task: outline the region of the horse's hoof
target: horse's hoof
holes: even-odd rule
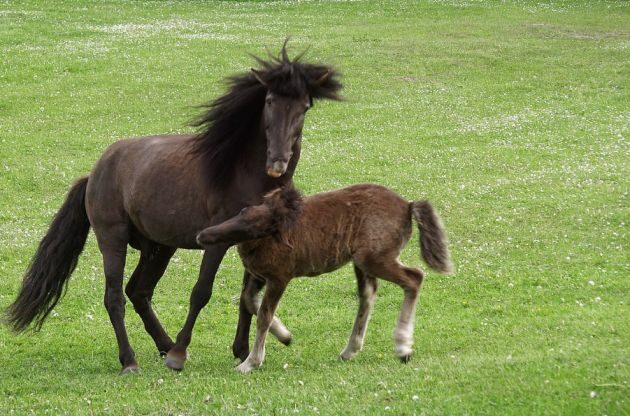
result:
[[[342,353],[339,355],[339,359],[342,361],[350,361],[354,356],[354,354],[346,354]]]
[[[292,342],[292,338],[289,334],[289,336],[285,338],[279,338],[279,341],[286,346],[290,346],[290,345]]]
[[[168,353],[175,345],[173,341],[169,339],[168,341],[158,343],[157,346],[158,351],[161,357],[164,358]]]
[[[141,369],[139,368],[137,364],[132,364],[122,369],[120,373],[121,375],[130,374],[135,374],[140,373]]]
[[[241,360],[238,362],[244,362],[249,355],[250,351],[249,351],[248,347],[244,348],[237,347],[233,347],[232,351],[235,358],[236,359]]]
[[[167,367],[173,370],[178,371],[183,370],[185,361],[187,357],[185,351],[182,355],[177,353],[171,349],[166,355],[165,363]]]

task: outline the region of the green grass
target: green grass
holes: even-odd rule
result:
[[[200,316],[190,348],[191,358],[182,374],[170,372],[163,363],[129,304],[126,323],[143,373],[119,377],[115,337],[102,303],[104,281],[99,253],[91,236],[64,298],[39,334],[18,337],[0,327],[0,414],[323,414],[587,414],[630,415],[630,282],[628,242],[629,199],[630,7],[625,1],[477,1],[469,0],[365,2],[203,2],[0,1],[0,310],[9,305],[17,292],[23,271],[74,178],[86,174],[106,146],[122,137],[191,130],[185,124],[198,113],[194,106],[223,93],[225,76],[251,68],[250,53],[278,50],[286,35],[291,33],[290,52],[297,53],[310,44],[309,60],[334,64],[343,72],[345,103],[319,103],[307,117],[303,154],[295,179],[307,194],[361,182],[381,182],[410,199],[429,198],[439,210],[448,230],[457,273],[449,277],[428,273],[417,313],[415,355],[408,365],[399,364],[393,353],[392,333],[402,299],[399,288],[382,283],[363,352],[347,364],[336,359],[349,335],[356,308],[354,279],[350,267],[318,279],[296,281],[290,285],[277,313],[295,336],[289,349],[269,339],[264,367],[247,377],[236,373],[230,349],[236,321],[242,269],[235,251],[229,251],[216,279],[213,298]],[[156,309],[171,335],[181,329],[202,253],[178,251],[155,295]],[[403,254],[404,262],[418,266],[417,235]],[[134,252],[128,262],[129,274],[138,257]]]

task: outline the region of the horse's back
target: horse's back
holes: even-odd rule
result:
[[[167,245],[182,247],[196,247],[195,234],[207,221],[206,193],[197,166],[197,160],[190,150],[190,146],[193,136],[156,136],[125,139],[114,143],[108,147],[95,165],[90,175],[86,195],[86,207],[88,215],[97,235],[100,227],[104,229],[114,224],[129,223],[148,239]]]

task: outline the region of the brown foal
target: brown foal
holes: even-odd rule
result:
[[[266,335],[271,325],[277,305],[289,281],[297,276],[315,276],[332,271],[352,261],[358,282],[359,306],[352,333],[345,349],[341,353],[341,359],[348,360],[361,350],[377,287],[376,277],[396,283],[404,290],[404,300],[394,336],[396,354],[404,363],[409,360],[412,352],[415,305],[424,274],[420,269],[407,267],[399,262],[398,257],[412,234],[412,217],[417,222],[420,232],[421,255],[430,268],[447,274],[452,269],[443,226],[436,213],[427,201],[408,202],[382,185],[364,184],[302,198],[296,190],[289,187],[275,190],[266,195],[262,204],[245,208],[237,215],[219,224],[207,228],[198,234],[197,241],[202,247],[217,244],[238,244],[238,250],[247,271],[259,279],[266,281],[267,287],[261,305],[255,300],[256,292],[243,292],[251,313],[258,313],[256,337],[252,351],[236,370],[246,373],[260,366],[264,360]]]

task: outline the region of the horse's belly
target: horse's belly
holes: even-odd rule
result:
[[[207,222],[191,222],[187,216],[186,212],[173,210],[162,215],[156,216],[149,213],[141,211],[130,217],[132,223],[139,233],[150,240],[167,246],[183,248],[200,248],[196,241],[196,236],[198,232],[208,226]]]

